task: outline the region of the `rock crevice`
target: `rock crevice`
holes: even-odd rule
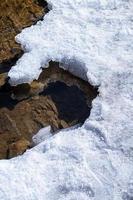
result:
[[[48,68],[44,69],[39,78],[38,81],[34,81],[30,84],[24,84],[13,87],[6,83],[0,90],[0,139],[3,151],[5,151],[0,153],[0,158],[9,158],[19,154],[23,152],[29,147],[32,142],[32,137],[39,129],[50,125],[54,135],[54,132],[63,128],[67,128],[79,123],[83,123],[90,113],[92,100],[97,96],[97,88],[92,87],[90,84],[74,76],[68,72],[60,68],[59,67],[59,63],[54,62],[50,62]],[[26,145],[23,145],[25,140]],[[19,146],[21,149],[17,150]],[[21,145],[21,139],[23,144]],[[5,152],[7,150],[7,155]]]

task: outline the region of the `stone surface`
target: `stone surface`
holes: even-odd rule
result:
[[[47,4],[45,1],[37,0],[10,0],[6,1],[1,1],[0,6],[0,159],[4,158],[8,158],[16,156],[22,153],[27,149],[27,144],[29,144],[31,140],[31,134],[35,133],[41,125],[34,122],[31,116],[32,114],[35,115],[31,112],[32,108],[31,109],[32,105],[26,101],[27,102],[23,102],[17,103],[19,102],[11,100],[11,96],[14,97],[16,89],[19,94],[19,100],[24,99],[30,96],[33,96],[41,91],[41,83],[35,82],[35,81],[29,86],[26,84],[22,86],[16,88],[12,88],[11,88],[7,82],[7,73],[12,65],[14,65],[17,60],[22,54],[22,50],[19,44],[15,43],[15,36],[20,33],[23,28],[30,26],[38,21],[47,11]],[[12,89],[14,89],[14,96],[12,93]],[[27,135],[25,134],[27,130]]]
[[[14,58],[15,55],[21,54],[21,50],[20,45],[15,42],[15,36],[24,28],[30,26],[43,16],[45,12],[45,8],[44,10],[43,7],[38,4],[38,1],[30,0],[12,0],[4,1],[2,0],[0,4],[0,63],[1,63],[10,59]]]
[[[9,145],[8,152],[8,158],[11,158],[15,156],[23,154],[30,146],[30,142],[24,138],[21,139]]]
[[[0,139],[0,159],[7,158],[8,149],[8,145],[7,145],[6,141]]]
[[[7,73],[4,73],[0,74],[0,87],[1,87],[6,83]]]
[[[38,95],[39,93],[43,91],[44,88],[44,84],[38,81],[33,81],[30,85],[28,84],[22,84],[17,86],[13,88],[13,92],[12,97],[14,99],[20,100],[19,101],[24,99]]]
[[[68,72],[60,68],[58,63],[50,62],[49,68],[43,70],[42,74],[40,76],[38,81],[34,81],[30,84],[24,84],[12,87],[7,83],[1,88],[0,93],[0,150],[0,158],[10,158],[18,155],[24,152],[27,148],[31,142],[34,134],[36,134],[39,129],[49,125],[51,125],[53,133],[58,130],[63,128],[67,128],[74,125],[78,123],[82,123],[88,117],[90,110],[92,100],[96,97],[97,93],[97,89],[94,88],[86,82],[72,75]]]

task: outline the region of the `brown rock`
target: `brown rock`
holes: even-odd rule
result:
[[[70,125],[63,120],[61,120],[60,123],[63,129],[64,128],[68,128],[69,126]]]
[[[4,141],[7,142],[7,147],[2,145],[3,146],[0,145],[1,150],[2,148],[1,156],[0,158],[7,158],[6,153],[8,147],[13,144],[20,140],[24,137],[27,140],[31,142],[32,138],[33,135],[36,134],[39,129],[46,126],[51,125],[52,127],[56,126],[56,129],[59,129],[59,126],[58,111],[54,112],[51,106],[49,106],[55,104],[54,103],[50,97],[46,96],[38,96],[37,95],[38,99],[34,99],[32,98],[21,101],[17,103],[17,102],[13,100],[6,94],[0,94],[0,141]],[[16,156],[16,154],[10,153],[9,157]],[[19,150],[17,154],[20,154]],[[16,151],[17,153],[17,149],[16,147]],[[2,153],[3,151],[3,155],[2,157]]]
[[[13,88],[13,92],[12,97],[14,99],[16,99],[20,101],[20,100],[27,99],[27,98],[36,96],[43,91],[44,85],[44,84],[38,81],[34,81],[30,84],[26,83],[25,84],[21,84]]]
[[[4,159],[7,158],[8,146],[6,142],[7,141],[0,140],[0,159]]]
[[[9,145],[8,154],[8,158],[10,158],[23,154],[26,150],[26,149],[30,147],[30,142],[24,138],[21,139]]]
[[[7,73],[4,73],[0,74],[0,88],[2,86],[6,83]]]
[[[20,45],[15,42],[15,36],[24,28],[30,26],[35,22],[41,17],[44,15],[44,9],[40,6],[33,0],[10,0],[6,1],[1,1],[0,6],[0,63],[2,63],[4,61],[8,60],[21,53],[21,50]]]

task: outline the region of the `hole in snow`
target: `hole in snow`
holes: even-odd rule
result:
[[[50,96],[53,102],[54,102],[57,109],[59,119],[64,120],[64,122],[68,123],[72,123],[72,125],[75,125],[75,123],[83,123],[90,113],[90,109],[88,105],[87,104],[87,100],[83,91],[76,86],[75,85],[69,86],[62,82],[58,81],[57,82],[53,82],[48,84],[48,86],[41,94],[45,96]],[[60,126],[60,128],[64,128],[62,127]]]
[[[50,125],[53,133],[61,129],[71,127],[77,124],[82,124],[89,116],[91,108],[92,100],[98,95],[97,88],[92,87],[89,83],[73,75],[67,71],[63,69],[59,68],[59,63],[55,62],[50,62],[49,67],[43,70],[38,80],[34,81],[30,84],[22,84],[15,87],[11,87],[8,82],[0,88],[0,158],[10,158],[18,155],[23,153],[32,143],[32,137],[42,128],[46,127]]]

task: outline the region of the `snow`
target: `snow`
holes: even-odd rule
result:
[[[7,161],[5,160],[0,161],[0,199],[5,200],[82,200],[97,200],[101,199],[106,200],[133,200],[133,102],[133,72],[132,68],[133,62],[133,0],[47,0],[53,9],[45,16],[43,21],[34,26],[25,29],[17,36],[16,40],[20,43],[26,52],[23,56],[9,72],[10,82],[13,85],[25,82],[30,82],[38,77],[41,72],[41,66],[45,67],[50,60],[61,62],[61,67],[99,87],[99,95],[93,102],[91,114],[82,127],[70,130],[63,130],[54,136],[50,137],[32,149],[27,151],[24,155],[18,157]]]
[[[24,55],[12,69],[9,73],[10,81],[13,85],[25,82],[30,82],[34,79],[37,79],[41,71],[41,66],[45,67],[50,60],[63,62],[65,68],[77,75],[89,80],[93,84],[97,85],[101,84],[102,80],[107,76],[104,72],[109,73],[113,71],[117,72],[124,68],[131,68],[133,60],[132,55],[133,45],[132,47],[133,33],[133,17],[132,13],[133,7],[133,1],[131,0],[126,1],[120,0],[115,1],[115,0],[75,0],[73,2],[70,0],[53,0],[48,2],[52,4],[53,9],[45,16],[43,21],[39,22],[37,25],[23,30],[22,33],[17,36],[16,39],[26,51]]]
[[[39,130],[38,133],[33,136],[32,140],[34,145],[37,145],[42,142],[51,137],[52,137],[51,128],[51,126],[46,126],[48,127],[45,127]]]

